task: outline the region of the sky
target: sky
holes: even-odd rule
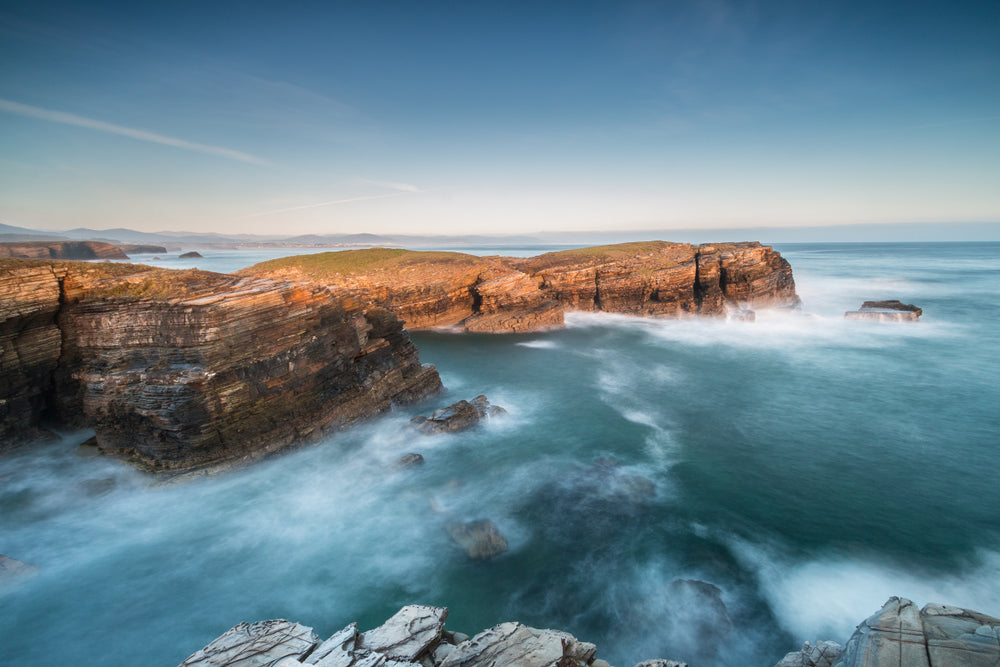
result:
[[[899,222],[1000,222],[1000,4],[996,0],[769,2],[692,1],[456,2],[74,2],[5,0],[0,6],[0,222],[50,231],[79,227],[259,233],[501,233],[770,227]]]

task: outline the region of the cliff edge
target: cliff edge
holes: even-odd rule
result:
[[[457,325],[468,331],[495,332],[524,332],[561,326],[565,312],[573,310],[609,312],[670,318],[689,315],[724,316],[729,307],[791,306],[798,303],[790,264],[771,248],[755,242],[696,245],[651,241],[558,251],[529,258],[483,257],[451,252],[426,252],[382,248],[324,253],[275,259],[240,270],[239,275],[315,282],[340,289],[360,299],[392,310],[412,329]]]
[[[44,424],[93,427],[101,450],[122,455],[149,469],[179,471],[212,464],[255,458],[387,410],[392,404],[417,401],[442,387],[435,367],[421,364],[407,333],[392,313],[314,285],[195,271],[174,271],[127,264],[97,264],[0,259],[0,443],[9,446],[39,437]]]

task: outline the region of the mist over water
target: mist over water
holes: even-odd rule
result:
[[[76,456],[83,434],[0,458],[0,552],[39,566],[36,576],[0,591],[0,661],[12,664],[172,665],[240,621],[284,617],[313,626],[323,637],[355,619],[367,630],[410,602],[447,605],[450,629],[473,633],[505,620],[563,629],[598,645],[598,655],[621,667],[657,656],[703,665],[770,665],[808,639],[843,640],[890,595],[954,604],[1000,615],[1000,382],[1000,318],[995,303],[1000,272],[1000,244],[823,245],[779,246],[793,267],[804,308],[801,314],[759,311],[757,323],[708,320],[649,320],[609,315],[573,314],[562,331],[508,336],[414,332],[423,361],[437,364],[448,393],[244,470],[169,485],[105,459]],[[408,418],[481,393],[511,413],[472,432],[417,438],[405,429]],[[492,518],[510,542],[510,552],[489,562],[472,562],[447,537],[447,522]],[[915,325],[844,321],[843,311],[883,297],[918,304],[925,314]],[[406,452],[421,452],[426,464],[399,471],[392,464]]]

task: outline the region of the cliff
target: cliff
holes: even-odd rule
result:
[[[0,258],[24,258],[47,259],[84,260],[101,259],[129,259],[121,248],[107,243],[90,241],[40,241],[31,242],[0,243]]]
[[[361,633],[353,622],[322,642],[312,628],[282,619],[239,624],[187,658],[179,667],[240,665],[246,667],[315,665],[319,667],[389,667],[494,667],[506,664],[521,667],[611,667],[607,662],[596,657],[597,647],[562,631],[532,628],[515,622],[501,623],[472,637],[444,629],[448,608],[409,604],[377,628]],[[977,612],[933,603],[918,611],[911,601],[892,597],[879,612],[860,624],[844,648],[834,642],[807,643],[800,651],[787,654],[775,667],[994,667],[1000,663],[1000,620]],[[637,663],[634,667],[686,667],[686,663],[665,659],[653,659]]]
[[[728,306],[751,307],[788,306],[798,303],[791,267],[776,251],[758,243],[739,243],[694,245],[653,241],[559,251],[530,258],[480,257],[458,253],[424,252],[380,248],[288,257],[258,264],[239,271],[240,275],[311,281],[341,289],[363,300],[392,310],[412,329],[458,325],[468,331],[521,332],[561,326],[567,310],[599,311],[663,317],[690,315],[725,316]]]
[[[180,470],[256,457],[355,422],[400,403],[416,401],[441,388],[435,367],[420,364],[416,350],[398,319],[389,312],[315,285],[231,276],[200,271],[174,271],[124,264],[88,264],[6,260],[0,262],[0,379],[0,442],[10,445],[37,437],[44,423],[93,426],[101,450],[126,456],[153,470]]]

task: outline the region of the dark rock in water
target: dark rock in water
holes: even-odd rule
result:
[[[657,659],[655,660],[649,660],[638,663],[633,667],[688,667],[687,663],[670,660]]]
[[[179,255],[179,258],[203,258],[203,255],[196,251],[190,251]]]
[[[396,461],[395,467],[398,469],[409,468],[418,465],[422,465],[424,462],[424,458],[421,454],[415,453],[406,453]]]
[[[126,253],[133,254],[148,254],[167,253],[167,247],[155,245],[130,244],[118,246]]]
[[[740,309],[730,315],[730,319],[736,321],[751,322],[755,322],[756,318],[756,314],[755,311],[748,309]]]
[[[240,623],[182,662],[180,667],[216,667],[224,665],[238,665],[242,667],[271,667],[288,658],[297,659],[305,655],[316,645],[318,638],[311,628],[281,619],[250,623]]]
[[[865,301],[859,310],[845,312],[845,319],[897,322],[906,321],[916,321],[922,314],[922,309],[912,304],[904,304],[897,300],[888,300],[886,301]]]
[[[508,545],[506,540],[492,521],[488,520],[480,520],[461,524],[450,524],[445,527],[454,541],[463,548],[469,557],[473,559],[487,559],[507,551]]]
[[[449,406],[437,410],[428,417],[416,417],[409,422],[420,432],[430,434],[462,431],[473,427],[482,420],[507,414],[502,407],[491,405],[484,394],[474,398],[471,402],[463,400]]]
[[[974,611],[937,604],[928,604],[921,610],[910,600],[893,597],[880,610],[862,623],[848,641],[840,660],[834,667],[876,667],[903,665],[910,667],[995,667],[1000,664],[1000,620]]]
[[[84,481],[81,485],[86,495],[93,497],[103,495],[113,490],[116,485],[116,480],[113,478],[103,478],[101,479],[89,479]]]
[[[15,582],[20,579],[31,575],[37,572],[38,568],[35,566],[7,556],[0,554],[0,589]]]
[[[726,645],[732,629],[732,623],[728,610],[721,597],[722,592],[717,586],[704,581],[689,579],[677,579],[671,583],[668,594],[674,612],[671,617],[672,627],[672,635],[687,637],[692,644],[700,649],[700,654],[704,657],[715,657],[719,648]]]
[[[790,652],[774,667],[832,667],[843,652],[841,645],[831,641],[821,641],[813,645],[809,642],[805,642],[801,650],[794,652]]]

